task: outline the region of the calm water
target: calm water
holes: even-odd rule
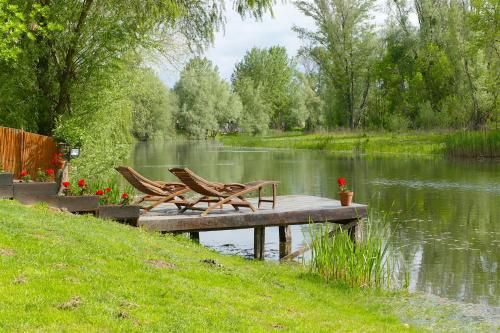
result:
[[[138,144],[133,154],[131,163],[143,174],[153,179],[176,180],[168,171],[169,167],[181,165],[189,167],[209,180],[240,182],[262,179],[270,179],[282,181],[278,189],[279,194],[305,194],[336,198],[338,192],[336,178],[345,176],[354,189],[356,202],[367,203],[375,210],[391,212],[390,224],[397,242],[411,271],[410,288],[461,301],[499,306],[500,299],[500,163],[496,161],[463,161],[346,157],[339,157],[325,152],[296,150],[276,150],[224,147],[218,143],[196,142],[161,142],[157,143]],[[200,235],[201,243],[220,251],[248,256],[253,254],[253,230],[206,232]],[[266,233],[266,258],[278,258],[278,228],[267,228]],[[298,248],[302,243],[306,226],[293,226],[293,249]]]

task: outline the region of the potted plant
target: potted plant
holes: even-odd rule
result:
[[[13,197],[13,174],[5,171],[2,164],[0,162],[0,199],[9,199]]]
[[[54,179],[55,175],[55,170],[50,168],[43,171],[40,169],[37,170],[35,181],[32,180],[30,175],[26,170],[22,170],[20,174],[20,180],[13,182],[13,197],[22,203],[27,204],[31,204],[42,201],[48,201],[49,197],[57,194],[57,185]]]
[[[130,205],[130,199],[128,193],[122,193],[119,199],[116,196],[117,191],[115,191],[109,187],[104,190],[100,189],[96,191],[96,195],[100,196],[100,203],[98,211],[98,217],[111,219],[125,222],[129,223],[133,225],[137,225],[137,221],[139,217],[140,213],[140,206],[134,205]]]
[[[348,206],[352,203],[353,193],[352,191],[348,190],[346,180],[345,178],[338,178],[337,182],[340,190],[339,195],[342,207],[343,206]]]
[[[79,179],[77,183],[77,187],[72,187],[70,182],[66,181],[62,183],[63,189],[62,196],[56,196],[53,198],[54,206],[58,208],[66,210],[70,212],[89,212],[96,213],[99,205],[99,197],[96,195],[89,195],[88,187],[84,179]]]

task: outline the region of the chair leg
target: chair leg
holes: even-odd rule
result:
[[[261,201],[262,187],[259,187],[258,190],[258,207],[260,210],[261,205]]]
[[[226,203],[229,202],[235,198],[238,198],[244,203],[254,212],[256,211],[256,208],[249,202],[245,199],[241,197],[241,199],[239,194],[236,194],[229,196],[212,205],[203,212],[202,212],[201,216],[205,216],[214,209],[218,207],[218,206],[222,206]]]
[[[181,194],[186,192],[186,190],[184,189],[173,193],[157,201],[148,207],[145,208],[146,211],[149,211],[154,208],[161,204],[173,200],[171,199],[175,199],[175,197]]]
[[[277,184],[273,183],[272,186],[272,194],[273,196],[272,209],[275,209],[276,200]]]
[[[193,207],[202,200],[206,198],[206,196],[203,196],[188,204],[183,208],[179,211],[179,213],[183,213],[187,210]]]

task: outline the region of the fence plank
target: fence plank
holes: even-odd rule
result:
[[[26,170],[33,178],[38,168],[45,169],[53,167],[51,164],[53,155],[57,152],[57,144],[53,138],[28,132],[22,130],[2,127],[0,127],[0,162],[5,170],[13,173],[18,178],[22,170]]]

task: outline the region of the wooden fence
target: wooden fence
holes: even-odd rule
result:
[[[13,172],[18,178],[22,170],[26,170],[33,178],[38,168],[44,170],[48,168],[53,168],[52,162],[53,156],[57,151],[57,146],[56,142],[53,138],[24,131],[20,129],[16,129],[0,127],[0,161],[5,171]]]

